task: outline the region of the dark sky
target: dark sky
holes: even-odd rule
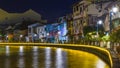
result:
[[[37,12],[41,14],[43,18],[44,18],[50,21],[64,15],[69,13],[72,12],[72,4],[76,2],[77,1],[79,0],[0,0],[0,8],[1,8],[9,12],[19,12],[17,13],[22,12],[24,12],[29,9],[32,9]]]

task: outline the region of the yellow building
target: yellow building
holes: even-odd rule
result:
[[[87,16],[86,11],[87,11],[86,7],[91,3],[87,1],[80,1],[74,4],[73,5],[73,30],[74,36],[74,40],[77,40],[81,38],[82,36],[83,38],[83,27],[87,25]]]
[[[73,15],[72,14],[68,14],[67,16],[66,14],[67,26],[67,30],[68,30],[67,34],[68,38],[68,42],[73,43],[73,35],[74,37],[73,28]]]

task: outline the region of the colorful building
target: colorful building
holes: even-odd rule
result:
[[[40,40],[43,42],[45,42],[43,40],[46,36],[45,26],[43,24],[39,23],[34,23],[36,24],[32,24],[28,26],[28,36],[31,42],[35,42],[37,39],[37,41]],[[41,34],[41,32],[42,32],[42,33]]]
[[[46,25],[41,25],[37,27],[36,26],[37,33],[36,34],[38,35],[40,43],[41,42],[46,42],[47,33],[46,32]]]
[[[67,27],[67,23],[66,16],[62,16],[64,17],[60,17],[58,21],[58,27],[57,25],[58,29],[58,36],[59,42],[63,43],[68,42],[68,38],[67,34],[68,32]]]
[[[55,41],[55,38],[57,29],[56,24],[57,26],[57,23],[53,23],[51,24],[47,24],[46,27],[46,32],[47,38],[47,42],[52,43],[56,42]]]

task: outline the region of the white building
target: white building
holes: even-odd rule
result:
[[[41,42],[46,42],[47,33],[45,29],[46,29],[46,25],[40,25],[42,26],[38,26],[37,29],[36,27],[37,33]]]

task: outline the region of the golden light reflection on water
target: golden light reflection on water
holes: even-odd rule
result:
[[[6,46],[6,56],[9,56],[10,54],[10,50],[9,46]]]
[[[25,67],[25,63],[23,55],[24,55],[24,48],[25,47],[21,46],[19,48],[19,56],[18,60],[19,58],[18,63],[18,67],[20,68],[24,68]]]
[[[62,57],[63,57],[62,54],[62,49],[60,48],[59,47],[56,51],[56,68],[63,68],[62,65],[63,62]]]
[[[51,61],[52,63],[51,58],[52,58],[51,55],[51,48],[50,47],[46,47],[45,50],[45,68],[51,68]]]
[[[73,50],[63,49],[68,52],[68,64],[69,64],[68,68],[109,68],[109,66],[102,60],[95,55],[87,52],[81,51]],[[72,63],[71,64],[71,62],[72,62]]]
[[[38,48],[39,47],[35,46],[33,48],[33,58],[32,56],[33,60],[32,67],[35,68],[39,68],[38,65],[39,65],[38,60]]]
[[[67,49],[55,48],[46,47],[30,46],[31,47],[25,46],[11,46],[13,47],[9,46],[4,46],[6,47],[1,49],[3,49],[2,52],[4,52],[6,57],[8,58],[2,57],[3,58],[0,62],[5,62],[5,64],[1,63],[0,66],[0,68],[16,68],[14,67],[21,68],[109,68],[109,66],[103,61],[98,57],[93,54],[87,52],[74,50]],[[6,66],[4,67],[1,66],[4,65]],[[8,65],[5,65],[6,63]],[[4,50],[5,48],[5,52]]]

